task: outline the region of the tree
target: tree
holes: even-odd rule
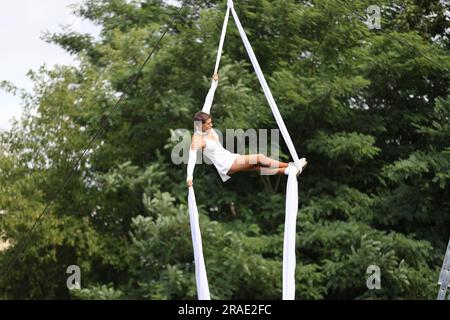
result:
[[[192,248],[187,214],[185,166],[170,163],[171,150],[178,142],[171,139],[176,129],[192,127],[192,115],[200,109],[207,91],[226,5],[225,1],[187,2],[183,10],[160,1],[88,1],[79,6],[77,13],[103,27],[100,41],[73,32],[47,35],[47,40],[58,44],[81,59],[80,67],[42,68],[30,74],[35,81],[35,91],[25,98],[26,112],[22,122],[1,135],[0,193],[0,229],[13,246],[0,254],[2,267],[20,252],[18,261],[0,283],[4,298],[157,299],[196,299]],[[297,245],[296,297],[306,299],[434,299],[443,249],[449,235],[448,168],[449,66],[448,47],[432,41],[434,20],[420,19],[422,2],[406,2],[408,10],[393,11],[390,2],[380,4],[386,8],[382,31],[371,31],[359,20],[369,2],[318,1],[312,2],[256,0],[234,3],[299,153],[308,158],[309,165],[300,178],[300,202]],[[280,299],[285,177],[260,177],[253,173],[241,173],[223,185],[212,166],[196,166],[196,194],[199,205],[206,263],[213,299]],[[230,22],[220,71],[221,79],[212,113],[220,128],[277,128],[234,25]],[[82,290],[69,292],[65,285],[67,265],[79,264],[82,271]],[[63,186],[74,163],[87,147],[87,153],[34,232],[30,233],[32,225]],[[378,265],[382,273],[382,290],[372,291],[366,287],[368,265]],[[169,30],[139,75],[137,71],[169,25]],[[17,251],[24,239],[31,239],[23,251]],[[435,5],[425,10],[445,10],[445,5]],[[97,139],[91,144],[87,143],[94,134]]]

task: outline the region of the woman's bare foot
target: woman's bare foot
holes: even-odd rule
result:
[[[285,173],[287,176],[292,171],[294,171],[296,175],[297,176],[301,174],[303,170],[307,165],[308,164],[305,158],[301,158],[303,159],[300,159],[300,167],[297,166],[294,162],[290,162],[288,167],[286,168]]]
[[[305,169],[308,163],[306,160],[306,158],[301,158],[300,161],[301,168],[299,169],[300,173],[304,170],[304,167]]]

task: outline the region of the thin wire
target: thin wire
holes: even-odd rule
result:
[[[73,166],[70,172],[65,177],[63,185],[52,199],[46,206],[34,223],[31,229],[27,234],[24,241],[18,246],[9,262],[0,274],[0,278],[3,278],[9,271],[14,264],[18,257],[29,244],[32,235],[36,228],[55,201],[59,197],[74,174],[77,168],[100,134],[106,127],[108,125],[106,121],[103,121],[100,128],[92,137],[88,145]],[[162,35],[153,49],[139,69],[128,83],[119,99],[114,106],[112,111],[107,116],[114,114],[124,99],[125,93],[131,85],[138,80],[143,69],[148,62],[158,46],[172,25],[175,19],[180,13],[185,6],[185,2],[183,2],[170,24]],[[388,32],[387,31],[386,35],[397,41],[414,49],[414,51],[425,58],[432,63],[438,65],[441,69],[443,65],[439,65],[433,60],[419,50],[414,46],[403,39],[398,39]],[[338,0],[349,12],[361,18],[360,21],[364,23],[368,19],[354,12],[345,1]]]
[[[46,206],[34,223],[30,230],[25,237],[16,248],[13,255],[0,274],[0,279],[2,279],[10,270],[19,256],[26,248],[30,244],[31,236],[50,208],[63,191],[66,186],[74,174],[78,166],[88,152],[99,135],[105,128],[108,124],[104,120],[100,127],[92,137],[87,146],[70,171],[65,177],[63,185],[59,190],[52,198],[52,199]],[[153,54],[168,31],[173,25],[175,18],[179,16],[185,5],[184,0],[182,4],[163,33],[150,53],[137,71],[128,83],[123,92],[109,114],[110,115],[114,114],[124,99],[126,91],[138,80],[144,67],[149,61]]]

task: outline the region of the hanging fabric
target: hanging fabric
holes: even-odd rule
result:
[[[295,172],[291,171],[288,178],[286,193],[285,224],[284,236],[283,259],[283,300],[295,300],[295,272],[296,262],[295,249],[296,223],[298,208],[298,182]],[[288,131],[283,120],[251,46],[234,8],[232,0],[228,0],[226,13],[218,50],[214,74],[218,72],[230,11],[231,12],[240,35],[267,100],[293,160],[298,168],[302,168],[300,161]],[[193,241],[198,295],[199,300],[210,299],[209,289],[207,280],[206,271],[202,250],[201,237],[198,221],[198,214],[193,187],[189,187],[189,211],[191,222],[191,229]],[[212,80],[211,87],[207,95],[202,111],[209,115],[218,81]]]
[[[195,196],[192,186],[189,190],[188,202],[190,223],[194,253],[195,268],[198,297],[199,300],[210,300],[210,295],[205,265],[203,253],[201,236],[199,223],[199,219]]]

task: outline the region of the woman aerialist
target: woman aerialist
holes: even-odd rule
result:
[[[218,172],[224,182],[228,180],[232,174],[242,171],[258,171],[265,175],[284,174],[288,175],[291,171],[295,172],[298,177],[307,163],[305,158],[300,159],[301,168],[298,168],[293,162],[287,163],[278,161],[260,154],[241,155],[236,153],[232,153],[221,146],[217,133],[212,129],[213,125],[212,118],[208,113],[203,112],[199,112],[194,115],[195,131],[190,148],[186,182],[188,187],[193,186],[193,173],[197,157],[197,150],[201,149],[214,165]],[[214,75],[214,80],[218,81],[218,76]]]

